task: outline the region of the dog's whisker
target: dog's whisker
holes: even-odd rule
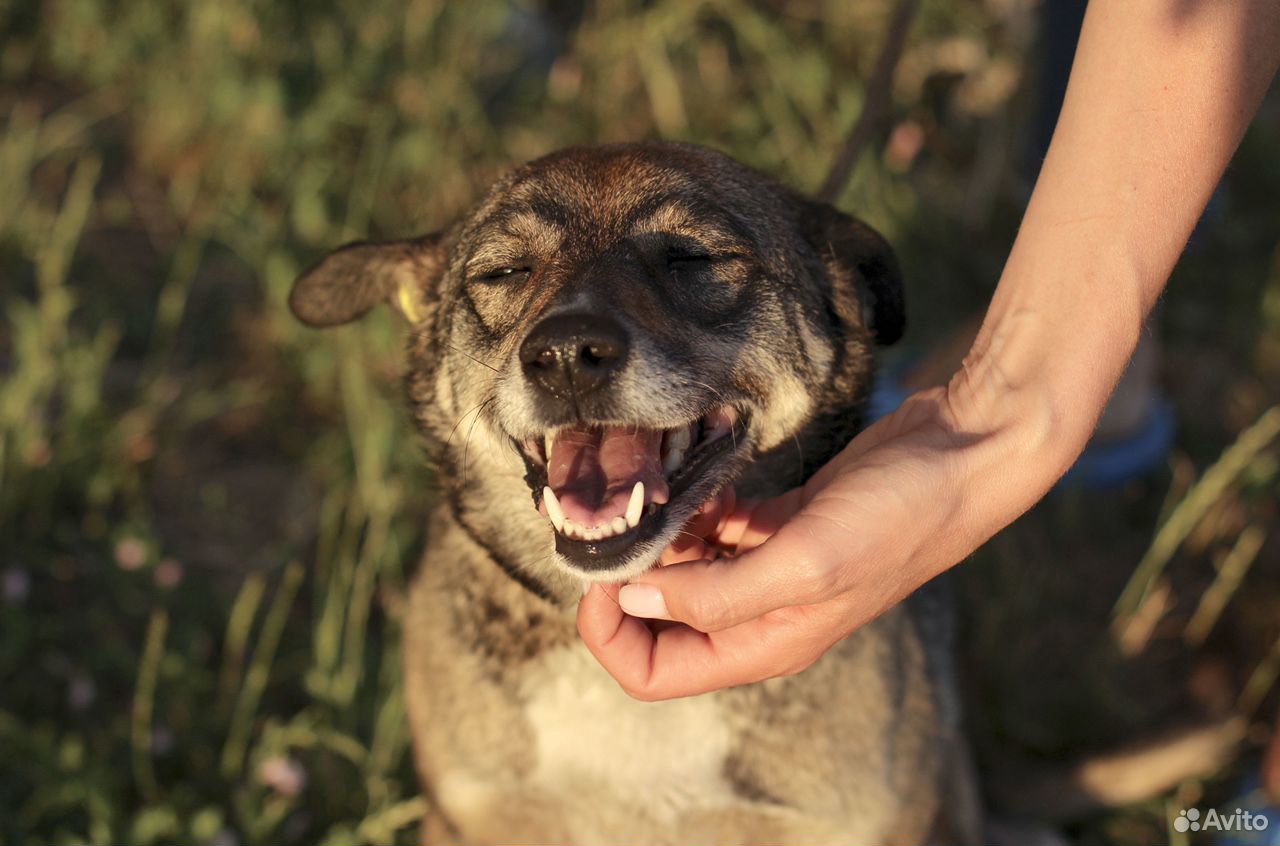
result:
[[[476,357],[468,353],[464,350],[451,343],[445,343],[448,347],[466,358],[482,366],[487,368],[497,374],[502,373],[499,369]]]
[[[723,393],[707,383],[697,380],[689,379],[687,383],[701,387],[710,392],[716,401],[723,405],[727,405],[725,398]]]
[[[707,383],[696,380],[689,380],[689,384],[697,385],[702,387],[709,391],[720,405],[732,405],[725,398],[723,393]],[[729,432],[735,451],[738,446],[736,438],[736,427],[731,427]]]
[[[453,436],[466,418],[474,412],[477,413],[481,411],[485,405],[494,401],[495,397],[490,397],[483,400],[475,406],[460,415],[451,429],[449,434],[445,442],[446,447],[451,444]]]
[[[464,489],[467,483],[467,479],[470,443],[476,426],[486,406],[496,400],[496,396],[491,398],[480,404],[477,408],[466,438],[464,442],[462,467],[462,483]]]

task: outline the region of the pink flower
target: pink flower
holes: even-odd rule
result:
[[[306,785],[307,775],[302,765],[292,758],[287,756],[276,755],[263,760],[258,768],[257,775],[260,782],[281,795],[291,797],[299,795]]]
[[[175,587],[181,582],[183,575],[183,568],[180,562],[173,558],[167,556],[157,564],[153,576],[155,582],[158,586],[171,589]]]
[[[147,562],[147,551],[145,546],[139,539],[132,537],[125,537],[115,545],[114,555],[117,564],[122,570],[131,571],[139,569]]]

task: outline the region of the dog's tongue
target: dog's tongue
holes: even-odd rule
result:
[[[645,482],[645,503],[667,501],[668,491],[661,458],[663,431],[624,427],[571,427],[557,432],[548,457],[548,483],[555,493],[567,518],[587,527],[594,527],[624,515],[636,481]]]

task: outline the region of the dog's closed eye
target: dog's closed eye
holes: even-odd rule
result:
[[[474,278],[478,281],[488,283],[518,283],[528,279],[532,272],[531,268],[527,266],[505,266],[477,274]]]
[[[668,269],[676,279],[683,275],[701,273],[709,269],[714,261],[714,257],[708,254],[692,252],[677,252],[668,255],[666,260]]]

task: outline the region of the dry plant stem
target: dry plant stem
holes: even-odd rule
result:
[[[818,198],[826,202],[834,202],[847,183],[858,161],[875,133],[883,126],[888,110],[894,73],[901,57],[909,28],[918,6],[918,0],[900,0],[891,12],[882,47],[871,76],[867,83],[862,111],[852,127],[827,176],[817,194]]]
[[[1120,654],[1127,657],[1133,657],[1143,652],[1154,634],[1158,625],[1173,605],[1173,592],[1167,579],[1160,579],[1151,589],[1148,597],[1117,639]]]
[[[1267,448],[1280,434],[1280,406],[1274,406],[1265,412],[1226,449],[1218,460],[1188,492],[1159,530],[1118,599],[1113,611],[1113,632],[1121,633],[1146,597],[1149,589],[1178,548],[1209,509],[1261,451]]]
[[[232,605],[223,641],[223,664],[220,670],[217,701],[219,710],[224,712],[229,711],[241,681],[251,628],[266,587],[265,579],[261,573],[250,573],[245,579]]]
[[[1250,524],[1239,536],[1224,560],[1214,581],[1202,596],[1196,610],[1186,626],[1183,639],[1192,647],[1201,645],[1212,629],[1258,555],[1266,538],[1266,530],[1256,524]]]
[[[400,802],[368,817],[360,823],[356,833],[358,839],[369,842],[393,842],[395,832],[413,823],[417,822],[424,816],[428,809],[427,801],[420,796]]]
[[[1262,660],[1246,683],[1237,705],[1237,712],[1247,718],[1253,716],[1262,704],[1280,676],[1280,636],[1274,642],[1268,655]]]
[[[253,656],[238,696],[221,758],[221,771],[226,778],[236,777],[243,771],[245,754],[248,747],[253,720],[267,682],[288,614],[305,572],[300,563],[295,561],[288,565],[265,618]]]
[[[152,721],[160,664],[162,660],[169,622],[168,613],[162,610],[152,612],[147,631],[143,655],[139,664],[139,673],[133,700],[131,724],[132,765],[138,790],[152,802],[159,797],[159,788],[151,758]]]
[[[1104,808],[1136,803],[1188,781],[1210,777],[1233,759],[1245,734],[1246,722],[1238,717],[1231,717],[1214,723],[1167,732],[1121,748],[1090,756],[1065,766],[1022,765],[994,775],[988,788],[1006,811],[1025,817],[1063,822],[1083,819]]]

